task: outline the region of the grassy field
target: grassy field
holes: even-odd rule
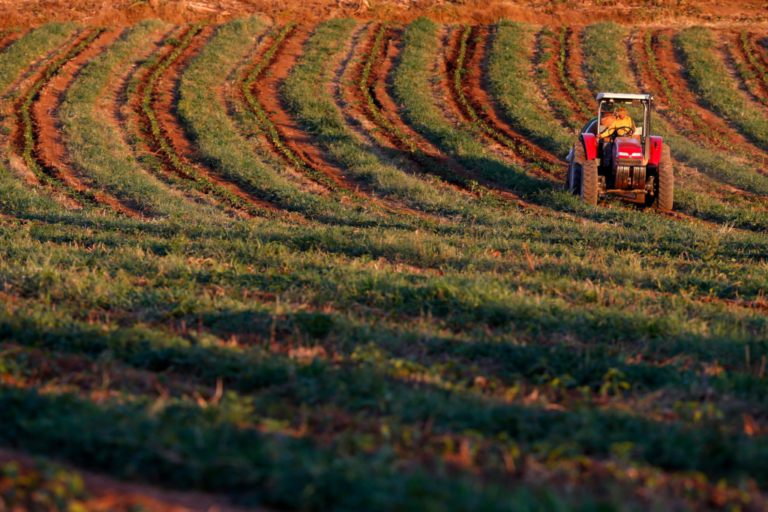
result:
[[[206,491],[224,503],[262,510],[524,511],[765,510],[768,487],[767,339],[768,175],[760,163],[768,137],[761,120],[741,114],[760,107],[761,74],[749,75],[751,90],[741,90],[730,63],[717,48],[718,29],[675,29],[671,40],[689,89],[677,91],[664,79],[652,32],[605,22],[581,28],[533,25],[503,20],[492,26],[444,25],[423,17],[407,25],[335,19],[312,25],[251,17],[220,24],[171,25],[151,20],[123,28],[51,23],[13,36],[0,57],[0,509],[105,510],[82,471],[179,492]],[[607,197],[592,208],[564,190],[565,157],[594,105],[584,91],[639,92],[642,76],[657,76],[668,108],[654,110],[653,130],[664,137],[675,160],[675,211],[663,212]],[[683,92],[717,116],[751,153],[743,156],[679,128]],[[726,33],[744,49],[745,66],[763,70],[762,32]],[[20,466],[9,460],[30,456],[48,458]],[[111,510],[136,510],[131,500],[115,504]],[[76,57],[98,47],[86,63]],[[68,79],[61,91],[51,81]]]

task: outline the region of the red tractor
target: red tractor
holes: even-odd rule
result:
[[[579,137],[567,159],[569,163],[566,185],[573,195],[579,195],[588,204],[597,205],[598,196],[613,194],[629,200],[664,210],[671,210],[673,206],[674,190],[674,177],[669,147],[664,145],[661,137],[650,135],[650,120],[652,95],[643,94],[599,93],[596,98],[598,105],[597,117],[589,122],[582,130]],[[605,112],[623,105],[630,105],[643,108],[642,126],[632,129],[635,123],[631,120],[613,124],[614,128],[610,129],[611,122],[606,122]],[[620,108],[622,115],[626,109]]]

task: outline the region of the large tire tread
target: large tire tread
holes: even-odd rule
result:
[[[657,194],[655,202],[655,206],[661,210],[671,211],[673,209],[674,197],[674,174],[669,145],[664,144],[662,148],[662,153],[658,169],[658,185]]]
[[[582,167],[581,188],[581,195],[583,202],[596,207],[598,198],[598,163],[597,159],[585,161]]]

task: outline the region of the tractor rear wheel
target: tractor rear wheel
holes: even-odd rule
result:
[[[583,148],[580,144],[576,144],[574,148],[574,153],[572,161],[569,165],[566,183],[566,186],[570,194],[576,195],[580,194],[582,174],[582,166],[584,159],[584,152]]]
[[[582,166],[581,187],[581,197],[583,201],[590,205],[597,206],[598,192],[598,163],[597,159],[592,159],[584,162]]]
[[[647,204],[654,206],[661,210],[666,210],[670,211],[673,209],[674,195],[674,177],[673,168],[669,146],[663,145],[655,184],[654,196]]]
[[[662,153],[658,169],[658,193],[656,203],[657,208],[670,211],[673,209],[674,195],[674,177],[673,168],[669,146],[664,144],[662,148]]]

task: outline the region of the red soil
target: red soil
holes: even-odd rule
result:
[[[503,119],[503,115],[488,90],[487,78],[488,74],[488,61],[489,57],[487,47],[490,35],[490,29],[486,26],[475,26],[471,32],[468,43],[465,66],[471,72],[465,75],[462,84],[465,96],[477,114],[492,128],[511,140],[520,147],[524,147],[538,158],[551,164],[561,164],[560,158],[550,152],[530,142],[522,135],[516,131]]]
[[[20,37],[21,37],[21,33],[16,31],[9,30],[7,31],[0,31],[0,33],[3,33],[2,37],[0,37],[0,51],[2,51],[12,44]]]
[[[327,176],[339,187],[354,192],[362,186],[350,178],[340,169],[327,161],[312,139],[290,115],[282,97],[280,88],[303,53],[304,46],[312,32],[312,26],[300,25],[289,33],[279,47],[270,62],[253,85],[253,93],[263,107],[285,145],[310,168]],[[274,148],[276,153],[282,157],[278,148]]]
[[[601,3],[599,7],[576,2],[519,0],[514,2],[507,0],[487,0],[483,2],[416,0],[304,0],[300,2],[269,0],[150,0],[139,2],[132,0],[7,0],[0,2],[0,28],[12,26],[37,26],[49,21],[74,21],[92,25],[118,24],[129,25],[145,19],[159,19],[174,24],[205,20],[220,24],[238,16],[259,15],[279,24],[291,19],[315,23],[331,18],[354,17],[363,21],[391,20],[401,22],[410,22],[424,15],[438,22],[455,23],[491,24],[503,18],[535,24],[559,26],[563,23],[584,25],[611,20],[621,24],[647,23],[650,16],[656,22],[719,23],[761,21],[764,7],[760,0],[734,1],[697,0],[693,3],[650,3],[640,0]]]
[[[345,190],[364,201],[376,204],[384,208],[422,217],[432,217],[424,213],[391,201],[374,198],[370,187],[352,178],[342,169],[328,161],[314,140],[293,118],[289,113],[280,90],[285,80],[302,55],[304,47],[312,32],[313,26],[299,25],[288,34],[280,45],[270,61],[252,86],[252,92],[260,103],[276,130],[283,144],[307,166],[331,179],[336,186]],[[281,150],[270,141],[273,151],[291,166],[292,164],[284,155]],[[258,58],[253,62],[259,62]]]
[[[227,497],[195,492],[186,492],[170,491],[150,486],[119,481],[59,463],[66,469],[77,474],[82,478],[85,490],[92,497],[85,504],[86,510],[110,512],[130,512],[142,507],[154,512],[247,512],[263,512],[267,509],[243,509],[232,505]],[[15,462],[23,472],[34,471],[38,466],[32,457],[22,452],[6,449],[0,449],[0,464]]]
[[[583,114],[581,109],[564,85],[560,77],[557,64],[558,62],[561,48],[560,39],[556,35],[547,37],[548,41],[552,46],[552,56],[543,66],[548,73],[548,81],[554,94],[559,98],[565,101],[570,109],[576,116],[580,122],[585,123],[588,121],[587,117]],[[570,121],[567,119],[559,119],[564,122]],[[567,72],[568,66],[565,67]]]
[[[569,27],[566,34],[566,48],[565,71],[573,87],[579,95],[582,102],[589,106],[594,106],[596,111],[595,95],[590,90],[586,79],[584,75],[584,57],[581,43],[584,31],[584,27]]]
[[[653,50],[658,70],[668,83],[678,107],[673,106],[669,98],[665,98],[661,85],[651,73],[645,73],[642,79],[658,92],[656,96],[658,106],[664,107],[666,116],[676,127],[685,132],[694,132],[688,135],[710,145],[714,145],[731,152],[735,146],[752,158],[762,159],[765,155],[751,144],[741,135],[729,127],[725,121],[696,100],[697,95],[691,91],[683,72],[683,67],[670,42],[660,42],[659,37],[663,35],[670,39],[674,36],[674,32],[668,29],[655,32],[652,40]],[[688,112],[694,112],[705,126],[698,125]],[[639,42],[633,46],[638,47],[637,51],[641,51]],[[709,134],[702,128],[711,132]]]
[[[234,195],[258,208],[281,214],[285,213],[273,205],[246,192],[236,185],[196,162],[197,153],[195,148],[175,114],[175,106],[178,100],[177,91],[182,72],[197,54],[213,32],[213,28],[207,27],[197,35],[186,49],[154,84],[152,107],[164,136],[183,162],[194,167],[199,173],[215,184],[227,190]],[[135,99],[135,108],[144,121],[146,127],[150,125],[141,108],[141,100],[147,85],[147,81],[156,68],[152,68],[144,75]],[[176,169],[173,163],[166,155],[163,159],[167,173],[189,179],[180,169]],[[165,50],[165,54],[158,65],[166,61],[176,48],[171,46]],[[157,153],[160,149],[159,143],[153,140],[150,144],[151,149]],[[251,217],[249,212],[239,210],[245,217]],[[180,39],[186,36],[186,32],[179,35]]]
[[[425,157],[436,163],[439,167],[457,175],[474,180],[486,187],[502,200],[519,205],[526,204],[516,195],[508,191],[499,189],[496,185],[488,183],[469,172],[443,153],[404,122],[400,116],[399,107],[390,94],[388,79],[399,54],[399,42],[403,32],[402,28],[388,28],[385,34],[384,42],[371,69],[368,83],[369,91],[381,115],[411,141]],[[378,128],[379,122],[365,106],[366,101],[358,86],[366,63],[362,60],[353,74],[352,84],[348,87],[347,92],[354,100],[350,105],[350,109],[354,110],[357,116],[365,118],[370,125]],[[376,132],[377,143],[403,152],[420,172],[429,173],[428,167],[421,166],[408,144],[396,136],[384,130]],[[361,55],[366,59],[372,50],[379,27],[374,25]],[[481,193],[474,193],[465,188],[444,181],[446,186],[479,197]]]
[[[40,92],[32,107],[32,113],[35,126],[35,146],[39,165],[47,172],[68,186],[80,192],[92,192],[96,201],[108,205],[117,211],[132,217],[141,217],[141,214],[132,207],[119,201],[107,193],[96,191],[80,177],[70,164],[58,117],[58,111],[67,90],[79,72],[86,64],[120,36],[121,30],[110,29],[105,31],[74,58],[64,65],[60,70],[45,86]],[[72,44],[76,45],[91,33],[87,33]],[[20,137],[23,130],[21,126],[22,121],[20,117],[18,132]],[[19,109],[23,101],[19,100]]]
[[[488,27],[474,27],[468,41],[465,62],[465,69],[473,71],[462,75],[462,89],[472,109],[492,130],[511,140],[516,146],[524,148],[542,161],[552,164],[560,164],[559,158],[547,151],[531,143],[502,120],[502,116],[496,109],[495,103],[485,88],[482,77],[487,76],[487,61],[486,48],[489,31]],[[458,112],[467,123],[475,124],[467,108],[460,100],[459,94],[454,85],[454,73],[456,69],[462,32],[461,28],[455,30],[449,39],[449,58],[444,69],[445,82],[451,93],[448,97],[448,105],[454,111]],[[515,162],[530,165],[540,173],[552,176],[562,180],[562,176],[554,175],[548,171],[536,167],[537,161],[515,151],[512,155],[505,151],[496,151]],[[485,133],[485,137],[494,143],[502,141],[502,137],[492,137]]]
[[[734,32],[733,35],[735,51],[740,55],[742,61],[746,64],[750,71],[754,73],[757,78],[755,81],[759,90],[759,96],[758,100],[764,101],[768,100],[768,84],[762,78],[757,68],[747,56],[742,44],[741,36],[739,32]],[[748,33],[747,38],[751,53],[762,67],[767,70],[765,56],[759,49],[759,43],[756,41],[758,36],[754,33]]]

